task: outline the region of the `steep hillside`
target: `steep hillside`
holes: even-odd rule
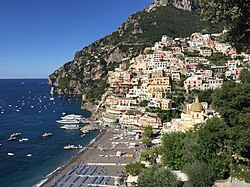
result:
[[[107,86],[106,84],[107,72],[114,69],[119,63],[126,62],[125,58],[127,59],[137,55],[147,46],[151,46],[155,41],[159,41],[163,35],[167,35],[171,37],[185,37],[190,35],[191,33],[199,31],[217,31],[222,28],[214,28],[207,23],[200,20],[197,13],[194,12],[177,9],[171,6],[157,6],[150,11],[146,10],[136,13],[128,18],[128,21],[124,23],[113,33],[97,41],[77,52],[73,60],[65,64],[49,76],[49,84],[55,87],[56,92],[60,93],[77,94],[86,94],[90,100],[99,99],[104,90]]]

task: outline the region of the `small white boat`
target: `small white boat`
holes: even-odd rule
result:
[[[74,145],[69,145],[62,147],[66,150],[75,149],[78,147]]]
[[[41,135],[43,136],[41,137],[47,137],[52,135],[52,133],[45,133]]]
[[[60,128],[70,130],[79,129],[80,128],[79,125],[65,125]]]
[[[87,134],[82,134],[81,137],[83,137]]]
[[[12,136],[8,139],[9,141],[16,140],[16,137],[15,136]]]
[[[56,121],[57,123],[66,124],[76,124],[81,123],[77,120],[73,120],[63,119],[62,120],[58,120]]]
[[[32,154],[28,154],[25,156],[30,157],[32,156]]]
[[[9,140],[8,138],[9,141],[16,140],[17,136],[20,136],[22,134],[20,133],[13,133],[12,135],[11,133]]]
[[[8,152],[10,153],[7,153],[8,156],[14,156],[14,153]]]
[[[21,138],[23,139],[19,139],[19,142],[28,141],[28,138]]]
[[[68,114],[70,115],[68,115],[61,117],[63,121],[64,120],[81,120],[82,119],[82,115]]]

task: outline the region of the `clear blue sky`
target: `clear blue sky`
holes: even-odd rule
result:
[[[35,78],[48,77],[48,75],[68,61],[72,60],[76,51],[81,49],[92,42],[109,34],[119,27],[121,23],[125,22],[130,15],[148,6],[154,0],[0,0],[0,78]]]

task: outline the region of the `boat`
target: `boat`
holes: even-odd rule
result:
[[[8,152],[10,153],[7,153],[8,156],[14,156],[14,153]]]
[[[32,156],[32,154],[28,154],[25,156],[30,157]]]
[[[9,140],[8,138],[9,141],[16,140],[16,137],[14,136],[10,136]]]
[[[20,133],[13,133],[12,135],[11,133],[9,140],[8,138],[9,141],[16,140],[17,136],[20,136],[22,134]]]
[[[54,101],[54,97],[52,97],[48,100]]]
[[[76,149],[78,147],[74,145],[67,145],[63,147],[65,150]]]
[[[28,141],[28,138],[21,138],[23,139],[19,139],[19,142]]]
[[[14,133],[10,136],[18,136],[22,134],[18,132],[19,133]]]
[[[57,123],[66,124],[77,124],[81,122],[77,120],[73,120],[63,119],[62,120],[58,120],[56,121]]]
[[[65,129],[72,130],[75,129],[79,129],[80,128],[79,125],[75,125],[71,124],[72,125],[65,125],[60,128]]]
[[[47,137],[52,135],[52,133],[45,133],[41,135],[43,136],[41,137]]]
[[[87,134],[82,134],[81,137],[83,137]]]
[[[68,114],[70,115],[67,115],[60,118],[63,120],[81,120],[82,119],[82,115]]]

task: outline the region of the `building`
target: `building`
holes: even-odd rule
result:
[[[184,87],[187,92],[191,90],[203,90],[202,79],[200,77],[196,76],[191,76],[193,77],[188,77],[184,82]]]
[[[139,124],[139,126],[143,126],[144,127],[148,126],[152,126],[152,128],[156,128],[157,129],[161,127],[162,127],[162,123],[160,118],[152,116],[150,116],[146,114],[145,115],[140,117],[138,122]]]

